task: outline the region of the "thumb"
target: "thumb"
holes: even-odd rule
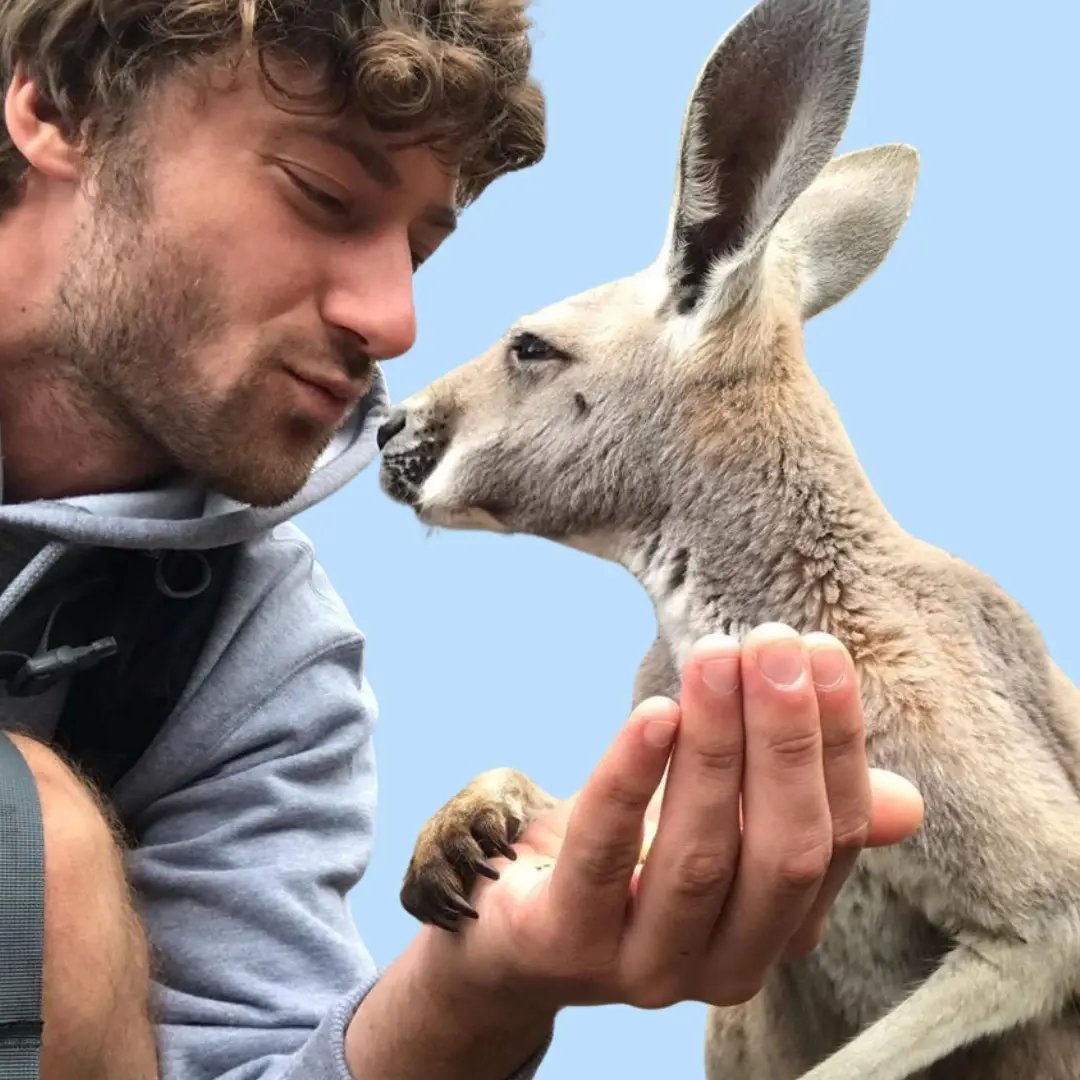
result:
[[[923,822],[924,814],[924,805],[922,797],[917,788],[909,781],[894,773],[879,769],[870,769],[871,803],[870,825],[866,846],[883,846],[897,843],[907,838],[919,829]]]

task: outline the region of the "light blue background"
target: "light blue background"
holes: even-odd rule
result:
[[[1058,661],[1075,680],[1080,676],[1080,644],[1075,627],[1078,421],[1076,58],[1080,5],[1064,0],[1042,4],[876,0],[860,92],[842,149],[906,140],[922,151],[922,177],[911,220],[882,270],[851,298],[809,325],[809,361],[836,402],[872,482],[902,526],[987,570],[1032,612]],[[381,496],[373,468],[346,491],[303,517],[324,561],[369,639],[369,673],[382,704],[377,738],[381,797],[376,855],[352,902],[362,931],[382,964],[404,948],[415,927],[397,904],[397,888],[416,834],[426,817],[475,773],[503,763],[521,767],[558,794],[578,787],[625,715],[634,668],[652,637],[652,612],[643,592],[621,569],[535,539],[445,532],[430,536],[406,511]],[[421,335],[415,350],[386,370],[396,397],[402,398],[483,349],[517,315],[651,262],[665,229],[681,113],[697,72],[714,43],[742,13],[750,0],[673,0],[639,5],[611,0],[539,0],[536,67],[550,98],[550,152],[540,167],[492,187],[416,283]],[[565,1013],[542,1077],[700,1077],[703,1006],[689,1005],[650,1015],[615,1007]]]

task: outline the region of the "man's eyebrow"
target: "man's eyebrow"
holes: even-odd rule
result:
[[[370,144],[348,132],[335,127],[321,126],[314,131],[322,139],[343,150],[355,159],[374,181],[384,187],[391,189],[396,189],[402,186],[401,177],[389,158]]]

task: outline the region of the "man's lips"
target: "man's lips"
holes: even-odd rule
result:
[[[290,370],[290,374],[300,381],[319,389],[329,397],[347,408],[354,406],[363,395],[367,388],[347,376],[327,373],[309,373],[301,371]]]
[[[363,379],[354,380],[343,374],[301,371],[289,368],[287,372],[302,389],[306,407],[328,423],[339,423],[370,389],[370,376]]]

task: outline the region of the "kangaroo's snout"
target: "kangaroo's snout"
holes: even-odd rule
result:
[[[382,454],[380,481],[383,491],[395,500],[413,508],[417,507],[421,489],[438,465],[447,445],[445,427],[439,423],[429,409],[411,407],[407,404],[393,407],[377,434],[377,442]]]
[[[405,409],[400,406],[395,406],[391,411],[387,419],[378,430],[377,437],[377,444],[380,452],[384,450],[387,444],[391,440],[405,428],[407,421],[407,414]]]

